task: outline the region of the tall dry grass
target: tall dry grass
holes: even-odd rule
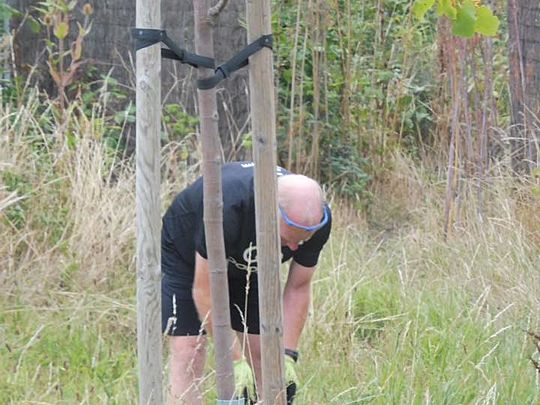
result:
[[[9,293],[16,285],[30,285],[39,290],[57,286],[69,281],[71,289],[76,286],[81,289],[91,286],[99,286],[134,270],[135,206],[134,196],[135,184],[134,158],[124,159],[103,142],[104,130],[103,125],[104,117],[87,116],[76,103],[70,107],[70,118],[68,123],[50,122],[54,117],[50,109],[41,107],[49,100],[40,99],[35,92],[25,105],[16,107],[8,105],[2,106],[0,161],[3,175],[0,180],[2,227],[0,246],[0,255],[3,259],[3,285]],[[198,170],[197,166],[189,168],[174,156],[179,144],[169,144],[164,150],[164,179],[162,187],[164,204],[190,180],[194,178]]]
[[[522,181],[500,171],[494,172],[484,187],[486,205],[483,220],[479,219],[475,203],[462,202],[459,219],[447,239],[443,231],[444,175],[396,154],[392,162],[392,170],[374,190],[375,205],[369,217],[360,220],[355,216],[341,215],[341,205],[334,208],[337,219],[332,241],[325,254],[314,285],[314,301],[307,334],[303,344],[307,365],[300,372],[305,385],[300,403],[438,404],[443,403],[505,404],[538,403],[540,381],[532,362],[539,354],[527,332],[540,330],[540,290],[539,199],[535,194],[535,181]]]
[[[373,188],[374,201],[370,212],[360,214],[349,203],[333,198],[334,226],[332,238],[324,252],[313,285],[313,305],[301,346],[299,404],[360,403],[388,404],[445,403],[534,403],[539,400],[537,374],[529,359],[536,351],[524,330],[540,330],[540,296],[539,199],[535,192],[535,179],[517,179],[498,168],[483,185],[485,199],[481,219],[472,196],[476,182],[463,182],[460,189],[464,196],[456,210],[455,225],[446,240],[443,231],[444,171],[413,161],[397,153],[388,164],[389,169]],[[74,103],[67,122],[56,121],[45,99],[32,92],[24,105],[3,104],[0,114],[0,288],[0,361],[4,366],[0,372],[0,403],[128,403],[136,401],[134,218],[134,161],[122,159],[103,143],[103,120],[95,114],[87,114]],[[168,144],[163,151],[163,208],[176,192],[197,175],[198,166],[189,166],[176,155],[182,145]]]

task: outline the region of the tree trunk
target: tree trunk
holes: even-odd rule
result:
[[[540,153],[539,145],[540,139],[540,81],[540,3],[528,0],[508,0],[508,7],[510,79],[510,87],[512,107],[512,161],[514,169],[527,172],[538,165]]]
[[[223,229],[223,198],[221,168],[222,162],[220,150],[221,145],[219,139],[216,88],[205,90],[198,90],[198,102],[200,118],[200,128],[203,154],[204,216],[205,234],[209,260],[212,303],[212,328],[215,346],[217,388],[219,400],[232,400],[234,393],[234,380],[232,360],[232,336],[229,306],[229,293],[227,273],[227,265]],[[209,0],[194,0],[195,18],[195,41],[197,53],[203,56],[214,57],[214,45],[212,35],[212,26],[208,18]],[[213,71],[208,69],[200,68],[198,74],[199,80],[213,76]]]

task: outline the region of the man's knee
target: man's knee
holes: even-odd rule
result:
[[[196,404],[202,404],[202,395],[199,386],[201,384],[203,375],[206,351],[206,336],[171,336],[169,338],[170,358],[169,385],[169,403]]]
[[[171,360],[175,366],[180,366],[184,367],[193,364],[199,364],[204,362],[206,351],[206,336],[171,336],[169,339],[169,345],[171,357]]]

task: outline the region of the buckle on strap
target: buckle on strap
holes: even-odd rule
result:
[[[251,56],[263,48],[273,49],[273,39],[271,34],[267,35],[264,35],[251,43],[241,51],[226,62],[215,69],[214,76],[207,78],[198,80],[197,85],[198,89],[207,90],[215,87],[220,82],[231,75],[231,73],[244,67],[249,64],[249,57]]]
[[[214,59],[188,52],[177,45],[167,34],[165,30],[159,29],[133,28],[131,31],[132,36],[135,40],[135,50],[137,51],[153,45],[157,43],[163,43],[168,48],[161,48],[161,56],[164,58],[178,60],[183,63],[188,64],[196,68],[201,67],[215,69],[213,76],[206,78],[197,80],[197,87],[202,90],[207,90],[213,88],[224,79],[228,77],[234,72],[248,65],[250,56],[251,56],[263,48],[273,49],[273,41],[272,34],[262,36],[248,45],[241,51],[226,62],[216,68]]]

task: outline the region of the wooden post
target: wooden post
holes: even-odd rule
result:
[[[210,271],[210,278],[212,302],[211,314],[212,318],[212,329],[215,346],[217,390],[219,400],[231,400],[234,395],[234,379],[232,363],[232,337],[227,270],[223,230],[223,215],[221,162],[221,147],[218,129],[217,98],[215,89],[199,90],[197,91],[200,120],[201,137],[203,156],[204,220],[206,241]],[[208,0],[194,0],[195,34],[195,45],[196,53],[203,56],[214,58],[213,30],[208,15]],[[198,79],[206,78],[213,75],[213,69],[198,68]]]
[[[253,137],[253,147],[255,167],[255,193],[257,236],[257,256],[262,356],[263,399],[265,405],[285,404],[286,398],[284,386],[283,332],[282,319],[281,292],[279,276],[280,260],[280,244],[277,217],[276,136],[272,50],[264,48],[250,58],[249,65],[250,100]],[[271,34],[271,11],[270,0],[246,0],[248,44],[262,36]]]
[[[163,404],[162,381],[161,297],[160,292],[161,273],[160,252],[160,231],[161,227],[160,202],[160,126],[161,104],[160,75],[161,67],[160,44],[154,45],[137,51],[136,60],[137,87],[136,92],[136,209],[137,235],[137,330],[139,369],[139,404],[144,405]],[[160,0],[136,0],[136,27],[141,28],[160,28]]]

